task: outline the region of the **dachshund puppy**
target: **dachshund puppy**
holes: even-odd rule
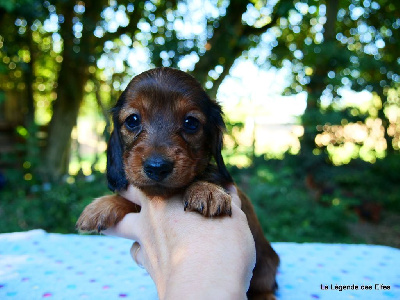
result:
[[[139,188],[149,197],[156,196],[167,198],[175,194],[182,193],[184,201],[183,208],[189,210],[196,211],[207,217],[231,215],[231,198],[225,189],[233,181],[225,166],[221,153],[224,125],[221,108],[215,101],[211,100],[196,80],[184,72],[170,68],[155,68],[134,77],[120,97],[112,111],[114,128],[108,144],[107,155],[107,176],[109,188],[116,192],[126,189],[129,183]],[[238,189],[242,204],[242,209],[246,214],[256,245],[256,264],[248,293],[250,299],[275,299],[273,293],[277,287],[275,279],[279,258],[265,237],[249,199]],[[77,223],[77,228],[82,231],[100,231],[115,225],[128,213],[140,211],[140,207],[118,195],[100,197],[85,208]]]

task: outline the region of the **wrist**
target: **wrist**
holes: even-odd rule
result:
[[[221,264],[211,264],[208,262],[207,264],[197,265],[199,264],[192,265],[187,263],[181,266],[175,266],[170,271],[167,277],[156,283],[159,295],[159,299],[164,300],[169,300],[182,298],[195,299],[219,299],[223,300],[240,299],[246,299],[246,288],[243,284],[243,277],[240,271],[234,272],[221,267]],[[213,265],[213,267],[208,266]]]

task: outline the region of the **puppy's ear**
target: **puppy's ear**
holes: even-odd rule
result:
[[[223,144],[223,134],[226,128],[223,119],[222,114],[222,110],[219,104],[214,101],[211,107],[210,116],[210,120],[213,128],[211,129],[210,134],[212,139],[211,148],[211,153],[214,158],[217,165],[218,171],[228,183],[234,182],[226,167],[221,153]]]
[[[118,112],[114,111],[114,118],[113,116],[114,124],[114,129],[111,135],[110,139],[108,143],[107,154],[107,174],[108,186],[110,190],[114,191],[118,191],[126,189],[128,184],[125,173],[123,161],[123,153],[122,144],[120,136],[120,126],[118,122],[117,116]]]

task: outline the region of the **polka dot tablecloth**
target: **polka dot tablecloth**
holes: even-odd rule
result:
[[[129,254],[131,241],[113,237],[52,234],[41,230],[28,231],[30,232],[0,234],[0,299],[136,299],[158,299],[154,284],[146,271],[136,266]],[[384,246],[358,245],[317,244],[274,243],[273,246],[281,257],[281,264],[278,274],[279,289],[277,295],[277,299],[400,299],[400,250]]]
[[[0,235],[0,299],[59,299],[157,299],[157,294],[154,283],[145,270],[138,267],[132,260],[129,253],[132,242],[124,239],[104,236],[90,236],[49,234],[41,230],[28,231],[30,232],[3,234]]]
[[[279,289],[277,295],[279,299],[400,299],[400,250],[384,246],[336,244],[306,244],[284,243],[274,243],[273,247],[281,257],[281,264],[278,274]]]

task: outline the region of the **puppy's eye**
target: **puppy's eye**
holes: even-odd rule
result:
[[[189,116],[185,118],[183,126],[185,131],[188,133],[193,133],[197,132],[200,126],[200,121],[194,117],[190,116]]]
[[[140,118],[138,114],[132,114],[125,119],[125,123],[126,127],[130,130],[134,130],[139,126],[141,122]]]

